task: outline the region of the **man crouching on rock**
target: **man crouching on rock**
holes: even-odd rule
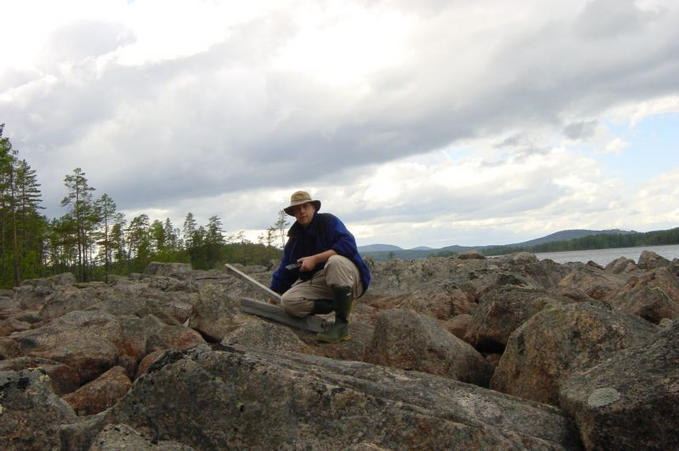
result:
[[[354,237],[337,217],[328,213],[318,213],[322,202],[315,200],[305,191],[297,191],[291,195],[290,205],[283,210],[288,214],[295,217],[296,221],[290,229],[280,265],[273,275],[270,288],[282,295],[282,305],[287,313],[296,317],[303,317],[312,314],[325,314],[335,311],[335,321],[328,331],[317,335],[318,342],[335,343],[350,339],[348,318],[351,311],[353,301],[363,295],[370,282],[370,274],[367,266],[359,254]]]

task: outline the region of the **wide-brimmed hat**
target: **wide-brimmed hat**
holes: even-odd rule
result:
[[[288,207],[284,208],[285,213],[291,216],[294,216],[293,209],[296,206],[304,204],[309,202],[314,204],[316,211],[320,210],[321,205],[321,201],[317,200],[313,200],[308,192],[304,191],[296,191],[291,195],[290,204]]]

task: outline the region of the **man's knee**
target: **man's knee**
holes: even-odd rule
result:
[[[330,285],[347,286],[352,287],[356,284],[360,276],[355,264],[349,258],[339,255],[333,255],[327,260],[325,267],[325,272],[326,282]]]
[[[328,265],[333,266],[342,266],[353,265],[353,262],[348,258],[344,256],[337,254],[336,254],[329,257],[326,263],[326,268]]]
[[[299,317],[304,317],[308,315],[312,312],[313,308],[313,301],[307,299],[294,296],[285,296],[285,293],[282,297],[282,306],[286,313],[292,316]]]
[[[326,277],[329,272],[332,275],[336,274],[342,277],[351,277],[355,271],[355,265],[351,260],[346,257],[339,255],[333,255],[327,260],[325,267]]]

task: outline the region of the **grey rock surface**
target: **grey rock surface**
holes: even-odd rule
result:
[[[49,377],[39,370],[35,369],[17,371],[0,371],[0,449],[16,450],[59,449],[60,445],[58,430],[62,425],[76,421],[75,414],[68,404],[54,394],[50,386]]]
[[[311,353],[310,347],[303,342],[289,327],[260,320],[253,320],[246,323],[223,338],[221,344],[225,346],[242,346],[250,348],[257,348],[295,352],[302,352]]]
[[[404,369],[421,371],[487,387],[493,368],[482,355],[466,342],[447,331],[434,319],[428,316],[411,311],[395,309],[386,311],[379,316],[370,346],[366,349],[365,361],[381,365]]]
[[[111,277],[109,282],[76,283],[71,274],[29,281],[14,289],[0,291],[0,372],[39,374],[40,389],[26,378],[23,405],[48,406],[19,412],[0,398],[0,414],[12,411],[5,426],[10,450],[31,442],[40,448],[83,449],[118,449],[130,442],[140,449],[232,448],[379,449],[445,448],[510,449],[569,449],[581,446],[569,415],[576,416],[586,445],[595,449],[605,442],[589,430],[618,419],[593,416],[577,406],[566,411],[528,399],[552,400],[562,385],[596,365],[602,365],[646,337],[673,328],[674,306],[679,300],[679,260],[668,263],[648,255],[638,264],[623,260],[605,269],[595,264],[559,264],[525,253],[481,259],[437,258],[372,263],[373,283],[365,296],[356,301],[350,319],[351,341],[327,345],[317,343],[313,334],[269,322],[239,312],[240,297],[259,298],[259,291],[221,270],[193,271],[186,266],[156,265],[128,277]],[[649,405],[676,415],[644,388],[631,390],[608,382],[587,388],[585,404],[599,413],[625,402],[632,412],[642,412]],[[674,378],[671,367],[637,364],[635,378],[672,401],[677,393],[673,384],[655,377],[663,371]],[[43,412],[58,412],[55,394],[75,393],[95,409],[78,408],[85,416],[74,416],[72,409],[45,419],[51,437],[38,428]],[[460,379],[483,385],[495,366],[498,381],[501,376],[520,389],[511,396],[455,380]],[[655,447],[647,437],[611,427],[625,446]],[[272,269],[264,267],[239,267],[261,283],[268,284]],[[475,336],[500,345],[485,347],[482,340],[471,340],[476,350],[448,331],[471,337],[472,319]],[[562,310],[553,320],[538,324],[534,320],[554,308]],[[655,418],[657,435],[669,435],[670,424]],[[19,424],[25,438],[11,443]],[[9,383],[10,399],[21,399]],[[513,338],[525,326],[521,343]],[[99,376],[114,367],[115,375]]]
[[[144,437],[138,432],[129,426],[124,424],[109,424],[97,435],[88,451],[192,451],[194,448],[172,441],[161,441],[154,443]]]
[[[121,398],[125,395],[131,386],[131,382],[123,367],[117,366],[107,371],[96,379],[84,385],[75,391],[66,395],[63,398],[74,410],[79,415],[89,415],[100,412],[112,406]]]
[[[605,301],[613,297],[624,285],[626,281],[625,275],[609,272],[597,265],[586,264],[579,267],[565,276],[558,284],[562,287],[575,288],[581,290],[594,300]]]
[[[191,273],[192,269],[191,265],[187,263],[179,263],[157,262],[150,262],[146,268],[144,273],[157,276],[172,276],[179,277],[187,275]]]
[[[511,333],[532,316],[547,306],[571,303],[571,299],[559,295],[549,294],[545,289],[510,285],[504,285],[493,289],[484,294],[479,301],[479,306],[473,313],[471,323],[464,339],[478,349],[487,352],[502,352]]]
[[[608,264],[605,268],[606,270],[615,274],[619,274],[627,272],[633,271],[638,268],[634,260],[624,257],[619,257]]]
[[[645,343],[621,351],[585,372],[573,375],[563,382],[560,392],[560,403],[577,422],[583,442],[588,449],[643,449],[660,450],[679,449],[679,428],[677,423],[679,416],[679,320],[674,320],[669,327],[662,329]]]
[[[652,251],[644,250],[641,254],[638,261],[638,267],[642,269],[647,270],[655,269],[661,267],[665,267],[669,265],[670,261]]]
[[[0,360],[0,371],[19,371],[33,368],[37,369],[49,377],[49,381],[52,389],[57,395],[62,395],[76,390],[80,385],[80,377],[77,370],[63,363],[48,359],[31,357],[18,357]]]
[[[199,288],[199,299],[195,306],[193,314],[189,320],[189,326],[198,331],[210,341],[220,341],[229,333],[233,331],[243,324],[245,319],[239,317],[239,311],[240,299],[234,297],[224,286],[215,284],[205,284]]]
[[[557,405],[561,381],[576,372],[585,370],[612,356],[616,351],[645,342],[659,328],[638,317],[614,311],[603,303],[592,302],[559,305],[542,310],[524,323],[511,335],[506,349],[495,370],[490,385],[493,389],[524,398]]]
[[[391,449],[579,449],[580,443],[570,421],[559,410],[549,406],[523,401],[471,385],[418,372],[408,372],[357,362],[340,361],[293,353],[228,348],[218,351],[202,346],[187,352],[168,352],[137,380],[129,393],[115,407],[84,424],[63,427],[62,440],[67,447],[89,445],[107,424],[126,424],[153,441],[170,440],[199,449],[257,448],[262,449],[340,449],[369,444],[373,447]]]
[[[185,349],[205,341],[196,331],[179,326],[170,326],[150,315],[140,318],[133,316],[115,316],[101,311],[72,311],[38,328],[12,334],[10,338],[17,344],[24,356],[45,358],[63,363],[77,370],[82,384],[94,379],[110,368],[119,364],[125,366],[130,375],[135,374],[136,365],[143,356],[159,348],[163,349],[172,348]]]

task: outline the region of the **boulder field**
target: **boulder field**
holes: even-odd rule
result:
[[[241,313],[239,306],[241,297],[261,298],[254,288],[223,270],[196,271],[186,264],[152,263],[143,274],[112,278],[110,282],[77,283],[70,273],[27,281],[12,290],[0,290],[0,449],[152,450],[275,449],[340,449],[363,450],[398,449],[679,449],[679,263],[645,251],[637,262],[621,258],[604,267],[591,263],[558,264],[524,252],[490,259],[478,255],[369,263],[374,280],[366,295],[356,301],[350,318],[352,341],[330,345],[316,344],[313,334]],[[271,275],[265,266],[240,268],[266,285]]]

